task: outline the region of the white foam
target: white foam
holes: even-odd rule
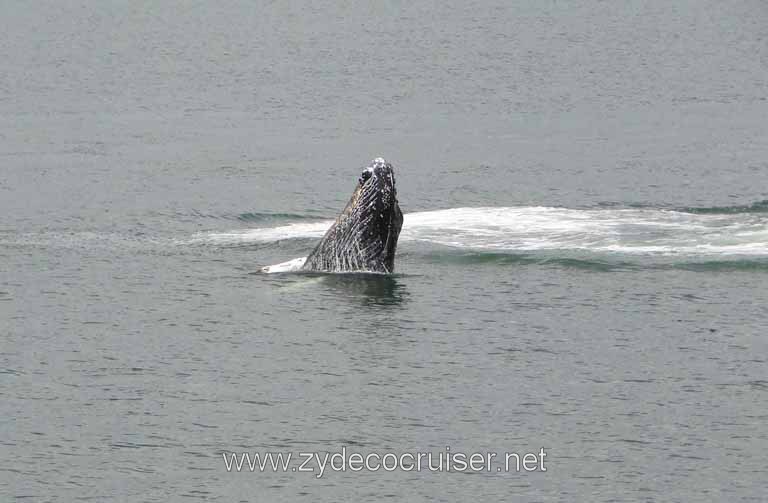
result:
[[[494,207],[490,208],[458,208],[405,214],[400,242],[422,242],[468,249],[500,251],[571,250],[621,253],[682,255],[768,255],[768,215],[743,213],[722,215],[698,214],[656,209],[603,209],[585,210],[545,207]],[[296,223],[282,226],[200,235],[198,239],[220,244],[274,242],[287,239],[323,237],[333,220],[311,223]]]
[[[768,255],[768,217],[751,214],[721,215],[705,215],[654,209],[614,209],[580,210],[544,207],[522,207],[518,208],[461,208],[417,213],[406,216],[402,239],[428,242],[462,248],[505,251],[565,250],[651,254],[737,254]]]

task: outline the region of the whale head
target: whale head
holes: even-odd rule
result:
[[[397,242],[404,218],[398,204],[393,166],[382,158],[376,158],[364,168],[359,176],[357,184],[349,201],[330,229],[308,257],[303,267],[304,270],[335,272],[375,272],[390,273],[394,271],[394,259]]]

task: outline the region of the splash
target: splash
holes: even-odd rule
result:
[[[573,209],[546,207],[488,207],[484,208],[458,208],[405,214],[400,242],[421,242],[467,250],[503,252],[529,252],[559,250],[571,250],[606,253],[633,254],[717,256],[730,255],[768,255],[768,214],[761,212],[726,212],[714,213],[650,209]],[[217,244],[266,243],[292,239],[321,238],[333,221],[322,221],[310,223],[293,223],[281,226],[200,235],[197,239]]]

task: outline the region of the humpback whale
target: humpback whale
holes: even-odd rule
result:
[[[381,158],[375,158],[362,172],[350,200],[325,235],[309,255],[301,268],[304,271],[333,272],[369,272],[390,273],[394,272],[395,251],[403,220],[403,216],[396,196],[395,179],[393,165]]]

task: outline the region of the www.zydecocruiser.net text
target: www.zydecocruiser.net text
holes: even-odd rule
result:
[[[313,473],[318,479],[329,471],[338,472],[384,471],[389,472],[398,471],[460,472],[516,473],[523,472],[546,472],[545,459],[547,454],[542,446],[538,452],[516,453],[477,452],[471,453],[455,452],[449,447],[439,452],[410,452],[400,453],[388,452],[384,453],[374,452],[363,453],[349,451],[345,446],[335,453],[327,452],[236,452],[228,451],[222,452],[225,469],[229,472],[238,472]]]

